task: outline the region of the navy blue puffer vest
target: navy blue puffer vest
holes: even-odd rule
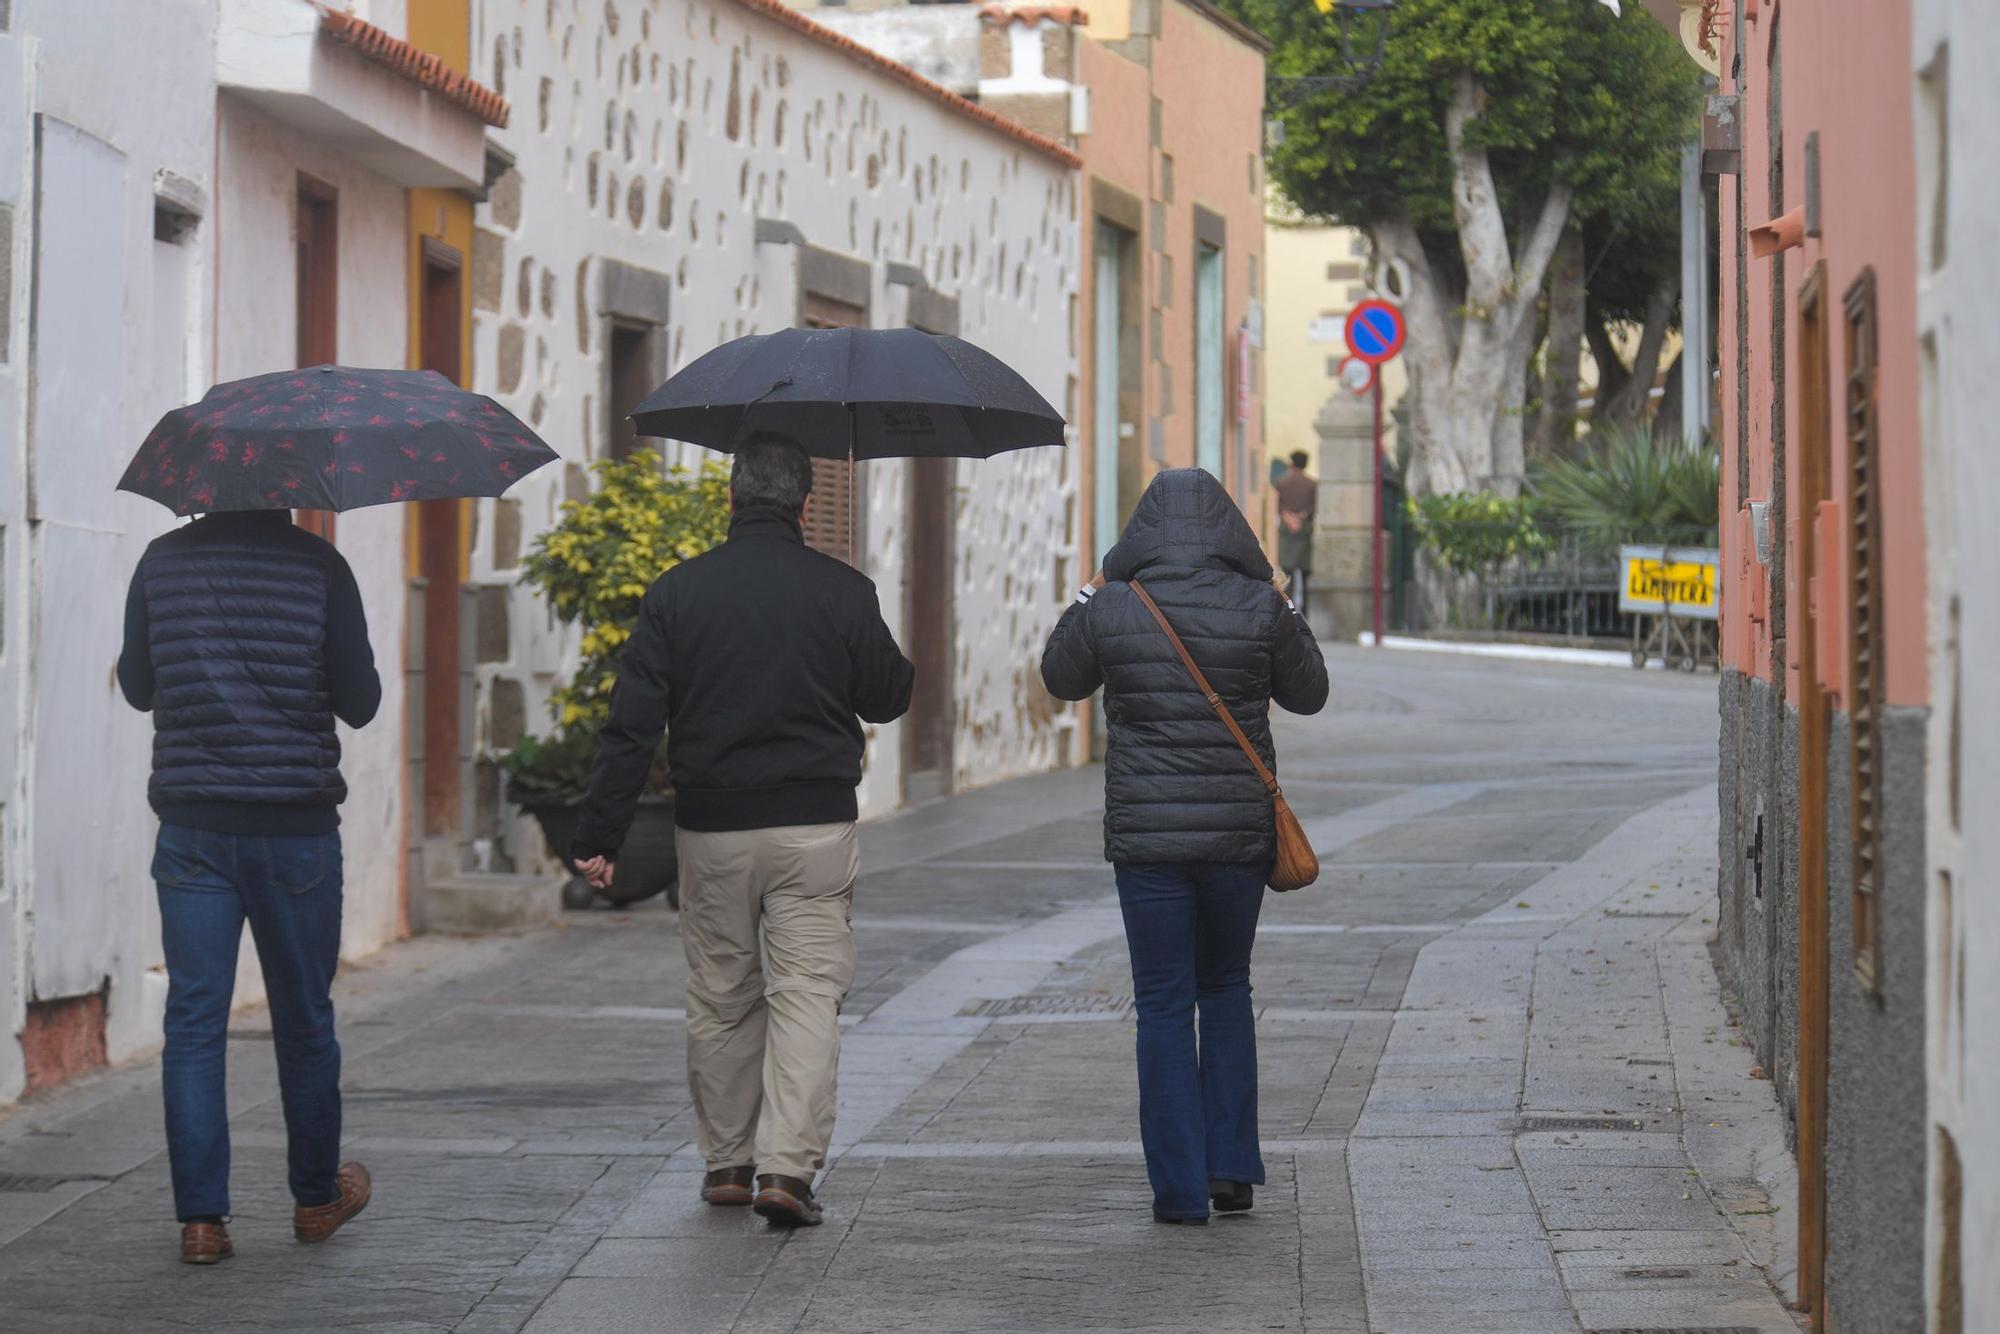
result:
[[[251,516],[219,516],[166,535],[151,546],[142,565],[154,675],[155,756],[148,795],[155,810],[218,804],[334,808],[346,797],[325,655],[331,546],[289,525],[284,537],[245,541],[235,528]]]

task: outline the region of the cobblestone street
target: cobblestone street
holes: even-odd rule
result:
[[[867,827],[855,916],[862,968],[847,1008],[837,1155],[823,1186],[829,1225],[790,1235],[700,1202],[681,1036],[683,965],[673,917],[656,901],[627,913],[569,914],[560,929],[498,940],[416,939],[345,970],[340,988],[349,1151],[376,1174],[372,1208],[323,1249],[293,1244],[267,1017],[239,1013],[232,1048],[237,1258],[213,1271],[177,1264],[155,1063],[140,1062],[23,1106],[0,1125],[0,1329],[25,1333],[146,1330],[597,1331],[1264,1331],[1496,1334],[1713,1327],[1785,1332],[1793,1179],[1773,1093],[1731,1027],[1707,950],[1715,906],[1714,678],[1333,648],[1334,701],[1322,718],[1281,722],[1282,777],[1326,864],[1319,886],[1267,901],[1255,959],[1267,1184],[1253,1213],[1192,1230],[1154,1225],[1137,1136],[1129,967],[1100,834],[1100,775],[1092,769],[992,788]]]

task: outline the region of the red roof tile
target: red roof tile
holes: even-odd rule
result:
[[[322,8],[320,31],[494,127],[506,127],[509,117],[509,104],[500,94],[453,69],[442,60],[345,11]]]
[[[836,51],[850,59],[898,81],[960,115],[980,123],[1071,169],[1081,169],[1082,159],[1068,147],[961,96],[872,49],[788,7],[782,0],[733,0],[739,4]]]
[[[1046,20],[1067,26],[1083,26],[1089,23],[1087,11],[1074,6],[1032,6],[1012,7],[1004,4],[992,3],[983,6],[980,12],[984,20],[1002,26],[1012,22],[1019,22],[1032,26]]]

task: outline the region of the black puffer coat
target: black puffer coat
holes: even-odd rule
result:
[[[1046,686],[1056,697],[1080,701],[1104,686],[1109,748],[1106,761],[1106,856],[1113,863],[1268,862],[1274,855],[1271,799],[1228,730],[1217,718],[1129,581],[1137,578],[1156,601],[1265,761],[1277,771],[1267,713],[1273,700],[1293,713],[1317,713],[1329,695],[1326,669],[1310,628],[1271,585],[1272,569],[1248,523],[1218,481],[1202,470],[1161,472],[1143,494],[1121,540],[1105,559],[1106,588],[1073,604],[1053,631],[1041,665]]]

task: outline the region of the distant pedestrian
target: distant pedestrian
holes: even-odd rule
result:
[[[782,1226],[818,1225],[823,1213],[813,1191],[835,1127],[840,1004],[853,980],[855,957],[848,916],[860,859],[855,823],[866,723],[890,723],[909,706],[915,675],[883,621],[873,583],[843,563],[806,547],[801,533],[813,486],[810,459],[790,437],[760,431],[735,453],[731,477],[732,523],[725,544],[670,570],[651,586],[625,653],[572,855],[592,884],[607,888],[664,729],[675,804],[683,944],[687,961],[687,1064],[706,1174],[701,1194],[712,1205],[754,1204],[757,1213]]]
[[[1108,733],[1105,828],[1128,938],[1135,989],[1141,1132],[1158,1221],[1205,1224],[1211,1210],[1244,1211],[1265,1177],[1258,1136],[1256,1054],[1248,969],[1262,898],[1275,854],[1272,800],[1238,744],[1210,706],[1136,589],[1151,595],[1265,763],[1276,769],[1268,713],[1272,701],[1296,713],[1317,713],[1328,698],[1327,672],[1309,627],[1279,591],[1257,537],[1221,484],[1204,471],[1164,471],[1152,481],[1101,571],[1062,617],[1047,644],[1041,670],[1048,689],[1059,698],[1080,701],[1102,686]]]
[[[1278,567],[1288,580],[1288,593],[1299,608],[1309,610],[1308,578],[1311,573],[1313,538],[1316,519],[1318,483],[1306,470],[1310,458],[1304,450],[1290,454],[1290,467],[1273,483],[1278,503]]]
[[[224,1062],[241,933],[247,920],[260,958],[270,1012],[287,1136],[295,1238],[323,1242],[369,1203],[372,1182],[361,1163],[337,1161],[341,1138],[340,1055],[330,990],[339,958],[343,893],[338,807],[346,796],[335,719],[360,728],[374,717],[382,697],[358,589],[346,561],[333,546],[293,525],[288,511],[210,514],[151,543],[130,584],[118,678],[129,702],[154,716],[155,737],[149,799],[161,822],[152,872],[157,883],[168,984],[162,1078],[172,1183],[185,1263],[213,1264],[234,1254],[228,1233],[230,1148]]]

